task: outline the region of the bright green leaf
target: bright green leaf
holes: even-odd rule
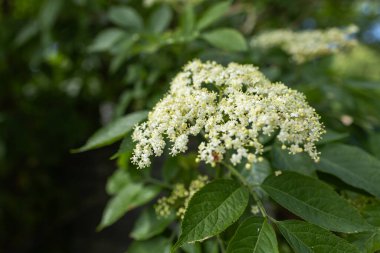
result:
[[[105,209],[103,215],[101,222],[98,228],[100,230],[112,224],[122,217],[124,214],[132,209],[144,204],[156,197],[160,190],[160,188],[155,186],[144,186],[139,183],[129,183],[121,190],[110,200]]]
[[[93,42],[89,47],[89,51],[91,52],[95,52],[106,51],[112,48],[122,37],[126,35],[125,31],[115,28],[111,28],[103,31],[97,35]]]
[[[141,17],[133,8],[129,7],[123,7],[119,6],[117,7],[112,7],[109,11],[108,16],[110,20],[111,21],[117,25],[127,28],[130,28],[136,30],[141,30],[143,26],[143,21]]]
[[[204,29],[218,20],[226,13],[229,8],[231,4],[231,1],[222,1],[224,2],[217,3],[211,7],[207,10],[205,12],[199,20],[197,24],[197,28],[200,30]]]
[[[145,240],[150,238],[161,233],[170,223],[172,223],[175,218],[176,217],[174,213],[173,213],[167,217],[158,217],[154,210],[150,208],[143,211],[143,212],[137,220],[131,233],[130,236],[136,240]]]
[[[347,201],[340,197],[331,187],[319,180],[293,172],[284,172],[278,176],[271,176],[266,179],[262,185],[262,187],[270,196],[274,200],[279,204],[300,217],[312,223],[333,231],[351,233],[371,230],[372,228],[360,215],[356,209],[349,205]]]
[[[330,145],[321,150],[321,161],[317,166],[318,170],[334,175],[349,184],[358,188],[363,189],[379,198],[380,198],[380,188],[379,184],[380,180],[380,161],[359,148],[341,144],[336,144]]]
[[[233,29],[227,28],[221,28],[205,33],[202,34],[202,38],[204,39],[212,45],[218,48],[229,51],[245,51],[248,49],[246,41],[243,35],[238,31]]]
[[[106,126],[102,128],[89,138],[85,145],[80,148],[73,152],[81,152],[109,145],[119,140],[125,136],[128,132],[132,130],[135,125],[147,117],[147,111],[139,111],[127,115],[117,120],[110,123]]]
[[[227,253],[267,253],[269,252],[274,253],[278,253],[278,246],[277,242],[276,235],[271,225],[268,223],[266,219],[259,217],[252,217],[245,220],[238,228],[234,236],[228,244]]]
[[[232,180],[220,179],[208,184],[195,194],[190,201],[181,226],[182,232],[177,242],[174,246],[174,249],[188,242],[200,241],[212,236],[219,234],[236,221],[243,213],[248,203],[249,196],[248,189]]]
[[[294,220],[290,220],[286,221],[282,221],[277,223],[279,229],[282,234],[291,246],[296,253],[359,253],[358,249],[343,239],[326,230],[319,227],[302,221]]]
[[[148,23],[149,21],[149,29],[154,33],[160,33],[164,31],[169,25],[172,19],[173,14],[171,9],[168,5],[163,5],[156,9],[150,17]]]

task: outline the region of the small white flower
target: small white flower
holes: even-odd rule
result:
[[[288,149],[290,153],[294,154],[306,151],[315,161],[319,161],[315,145],[325,131],[315,110],[308,105],[303,94],[291,89],[280,83],[271,83],[258,69],[251,65],[240,65],[232,62],[226,68],[213,62],[202,63],[198,60],[194,60],[185,66],[183,70],[172,81],[170,91],[155,107],[149,114],[148,121],[135,127],[132,139],[137,143],[131,161],[140,168],[150,166],[150,157],[161,155],[165,147],[167,139],[171,144],[171,155],[176,155],[186,151],[190,135],[196,136],[202,133],[205,140],[199,145],[198,159],[214,166],[225,158],[235,165],[244,161],[251,164],[263,160],[261,156],[264,150],[264,145],[258,140],[261,135],[270,135],[278,131],[277,138],[283,145],[283,149]]]
[[[276,171],[275,172],[275,176],[278,176],[282,174],[282,171],[278,170]]]

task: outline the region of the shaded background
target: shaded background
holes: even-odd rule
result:
[[[147,38],[143,49],[133,51],[132,47],[102,48],[94,40],[99,33],[116,25],[109,18],[109,9],[132,5],[144,18],[160,6],[144,7],[140,1],[116,0],[0,0],[0,14],[0,253],[37,252],[95,252],[123,252],[128,246],[128,236],[133,218],[133,212],[116,224],[99,233],[95,231],[108,197],[104,190],[107,178],[116,168],[115,163],[108,158],[118,150],[116,146],[80,154],[71,154],[69,150],[78,147],[97,129],[111,120],[131,111],[151,107],[165,91],[170,79],[184,63],[196,57],[203,59],[215,59],[225,63],[231,60],[242,62],[256,62],[270,78],[282,80],[286,83],[297,83],[317,109],[328,111],[341,115],[348,114],[358,120],[349,130],[361,146],[367,146],[368,129],[378,130],[379,111],[368,100],[368,93],[379,90],[380,6],[379,1],[352,0],[279,0],[235,1],[228,19],[220,21],[223,25],[237,28],[248,37],[265,30],[274,28],[309,29],[356,24],[361,28],[358,38],[366,47],[354,52],[349,58],[336,59],[301,67],[298,75],[291,74],[295,68],[279,51],[268,57],[258,58],[253,51],[248,54],[227,54],[211,48],[203,42],[192,40],[170,46],[156,46],[161,37],[155,37],[145,31],[140,33]],[[338,91],[332,88],[327,91],[336,94],[331,99],[343,98],[341,103],[328,108],[324,100],[328,99],[313,84],[327,83],[332,80],[364,82],[369,89],[355,93],[350,90]],[[180,21],[175,9],[168,29],[175,28]],[[368,104],[350,101],[351,96],[361,97]],[[322,117],[329,121],[329,112]],[[126,31],[128,39],[134,35]],[[327,72],[329,79],[322,78]]]

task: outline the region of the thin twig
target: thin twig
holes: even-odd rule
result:
[[[151,183],[155,185],[160,186],[164,188],[166,188],[172,190],[173,188],[174,187],[170,185],[154,178],[148,177],[150,178],[146,178],[145,182],[147,183]]]
[[[224,244],[222,240],[218,234],[217,239],[218,243],[221,250],[221,253],[225,253],[226,251]]]

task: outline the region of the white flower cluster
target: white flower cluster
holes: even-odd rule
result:
[[[180,5],[187,4],[197,4],[203,1],[204,0],[144,0],[143,4],[145,5],[143,6],[149,7],[153,6],[155,4],[161,3],[165,3],[174,5],[176,4]]]
[[[276,135],[278,140],[283,143],[283,148],[294,154],[306,151],[315,161],[319,160],[315,144],[320,138],[324,130],[314,109],[308,105],[303,94],[289,88],[281,83],[271,83],[255,66],[232,63],[225,67],[213,62],[202,63],[198,60],[194,60],[185,66],[182,72],[177,75],[172,82],[170,91],[155,107],[149,114],[148,121],[135,127],[132,138],[137,143],[131,161],[140,168],[150,166],[152,155],[161,156],[167,141],[171,143],[170,151],[172,156],[186,151],[190,136],[202,135],[205,140],[199,144],[198,161],[202,160],[213,166],[224,159],[229,159],[232,164],[236,165],[244,159],[250,164],[262,160],[261,156],[265,146],[258,140],[264,135]]]
[[[252,39],[251,44],[254,47],[264,48],[281,47],[286,52],[291,55],[294,60],[298,63],[301,63],[321,56],[333,54],[343,50],[351,48],[357,44],[357,41],[353,35],[358,32],[358,27],[351,25],[343,29],[332,28],[325,30],[316,30],[296,32],[283,29],[266,32]]]

